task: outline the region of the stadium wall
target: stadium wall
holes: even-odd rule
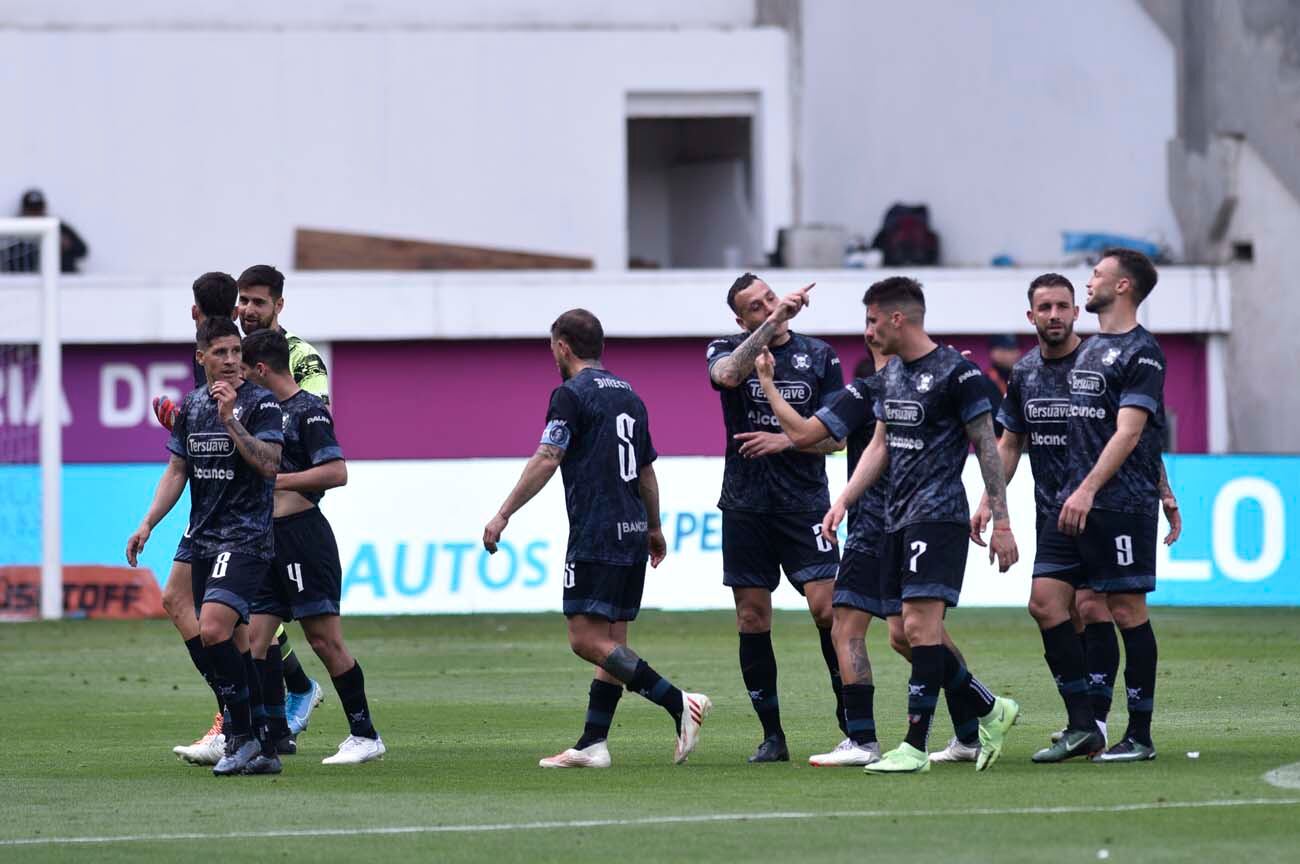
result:
[[[351,462],[349,486],[329,493],[322,504],[338,538],[344,572],[343,607],[345,614],[455,613],[559,610],[567,527],[561,485],[555,481],[511,521],[499,554],[490,557],[481,549],[481,528],[518,476],[523,459]],[[1179,492],[1184,522],[1184,537],[1171,549],[1160,546],[1159,586],[1151,602],[1164,605],[1300,605],[1300,523],[1293,505],[1300,500],[1300,457],[1167,457],[1171,483]],[[665,457],[658,462],[669,558],[647,577],[645,606],[672,609],[731,608],[731,595],[721,584],[721,517],[715,506],[722,472],[721,458]],[[64,558],[68,564],[124,568],[122,549],[152,494],[160,469],[158,464],[68,466],[65,476]],[[1022,606],[1027,601],[1034,548],[1032,486],[1027,466],[1011,484],[1010,506],[1022,561],[1007,574],[998,574],[974,546],[968,558],[962,602],[970,606]],[[36,472],[31,466],[0,466],[0,486],[13,491],[0,502],[0,566],[32,563],[39,554],[39,533],[32,524],[40,510],[21,506],[39,493]],[[141,561],[160,580],[165,578],[188,508],[184,498],[154,532]],[[34,598],[4,581],[0,570],[0,619],[34,613]],[[973,506],[980,488],[978,466],[971,459],[963,478]],[[843,457],[831,460],[829,471],[833,493],[846,482]],[[774,596],[781,608],[801,608],[803,600],[785,585]]]

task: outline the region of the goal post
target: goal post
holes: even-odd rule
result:
[[[45,619],[61,619],[63,606],[61,466],[62,462],[62,394],[62,350],[59,291],[60,255],[59,222],[56,218],[0,218],[0,237],[11,246],[5,250],[39,248],[39,340],[38,369],[40,416],[38,442],[41,503],[40,616]],[[31,272],[31,262],[22,262],[17,255],[7,254],[0,270]]]

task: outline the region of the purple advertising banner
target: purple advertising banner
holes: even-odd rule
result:
[[[151,402],[155,396],[166,395],[176,401],[193,386],[192,345],[150,345],[146,346],[66,346],[63,353],[63,459],[69,463],[138,462],[165,462],[167,433],[154,418]],[[38,462],[40,409],[37,354],[35,348],[7,348],[0,355],[0,463]]]

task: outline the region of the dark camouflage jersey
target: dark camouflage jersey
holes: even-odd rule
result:
[[[886,422],[889,459],[886,530],[892,533],[917,522],[947,522],[965,524],[969,521],[969,507],[961,476],[970,449],[965,424],[992,410],[982,371],[952,347],[942,346],[907,364],[896,356],[879,374],[884,381],[882,397],[875,410]]]
[[[1070,402],[1069,377],[1079,349],[1061,358],[1047,359],[1042,356],[1040,348],[1035,348],[1019,360],[1013,368],[998,419],[1007,430],[1023,436],[1035,485],[1035,506],[1039,517],[1048,517],[1058,509],[1057,495],[1069,469],[1068,425]]]
[[[606,370],[586,368],[552,392],[542,443],[558,447],[566,452],[561,468],[570,527],[566,560],[623,565],[639,564],[647,559],[647,510],[640,496],[639,471],[657,458],[651,439],[646,408],[629,384]]]
[[[280,473],[297,473],[319,465],[345,458],[335,435],[332,418],[325,404],[319,397],[301,389],[280,404],[283,414],[283,432],[284,440],[280,469]],[[302,492],[303,497],[318,505],[325,492]]]
[[[818,410],[815,415],[836,439],[847,440],[848,474],[851,478],[875,431],[877,419],[874,412],[874,406],[882,379],[878,373],[866,379],[857,378],[843,389],[832,394],[825,407]],[[870,488],[854,504],[847,513],[848,531],[845,547],[869,556],[880,556],[883,537],[887,481],[884,477]]]
[[[194,558],[211,558],[222,552],[237,552],[268,560],[273,557],[272,518],[274,481],[259,474],[239,453],[218,414],[218,405],[204,386],[186,394],[167,443],[168,451],[186,460],[191,500],[189,532]],[[283,440],[281,407],[271,393],[246,380],[236,389],[235,417],[255,439],[281,445]]]
[[[1157,505],[1165,422],[1163,395],[1166,360],[1154,336],[1139,325],[1125,334],[1098,334],[1082,343],[1070,375],[1069,462],[1068,478],[1058,493],[1058,503],[1063,503],[1094,467],[1101,453],[1116,430],[1119,408],[1136,406],[1149,414],[1137,446],[1107,484],[1094,496],[1094,508],[1137,514],[1151,514]]]
[[[751,371],[749,377],[733,390],[712,385],[719,391],[726,431],[725,467],[719,509],[774,513],[823,513],[830,507],[824,456],[790,450],[757,459],[746,459],[739,454],[740,444],[734,437],[737,433],[757,431],[781,433],[779,422],[768,403],[756,374]],[[844,388],[840,363],[832,348],[820,340],[793,333],[784,345],[770,347],[775,361],[774,383],[788,403],[803,417],[810,417],[825,404],[831,393]],[[741,333],[711,341],[706,352],[709,368],[735,350],[750,334]]]

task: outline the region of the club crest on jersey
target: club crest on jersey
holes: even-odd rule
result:
[[[1120,355],[1122,351],[1118,348],[1109,348],[1102,359],[1102,363],[1108,366],[1113,365]]]
[[[798,353],[792,356],[792,365],[797,370],[807,370],[811,368],[810,356],[805,353]]]
[[[928,392],[932,387],[934,379],[932,373],[922,373],[917,380],[916,387],[917,391],[923,393]]]

